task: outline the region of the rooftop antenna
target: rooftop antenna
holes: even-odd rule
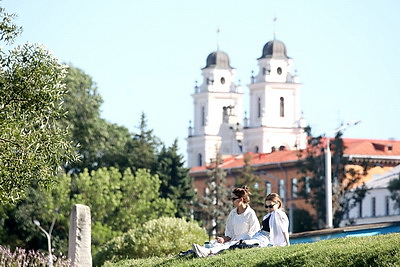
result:
[[[276,38],[276,23],[277,19],[276,14],[273,19],[274,28],[273,26],[274,30],[274,33],[273,31],[274,37],[274,41]]]

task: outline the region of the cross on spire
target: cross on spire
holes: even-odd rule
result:
[[[276,38],[276,23],[277,19],[276,14],[273,19],[274,29],[274,33],[273,31],[274,37],[274,41]]]
[[[217,35],[217,51],[219,51],[220,43],[220,39],[219,41],[220,35],[220,28],[218,27],[216,31]]]

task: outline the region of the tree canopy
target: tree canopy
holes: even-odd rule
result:
[[[388,189],[391,193],[391,199],[395,201],[395,206],[396,208],[400,208],[400,173],[396,179],[393,179],[389,182]]]
[[[370,167],[366,162],[358,163],[363,168],[359,169],[351,166],[348,158],[344,156],[344,151],[345,147],[343,141],[341,132],[339,131],[330,145],[332,152],[332,188],[333,193],[332,197],[333,203],[333,226],[338,227],[346,213],[364,198],[368,190],[364,185],[356,187],[367,173]],[[300,152],[299,157],[298,166],[303,186],[299,193],[303,197],[315,208],[317,214],[315,223],[319,229],[323,227],[326,213],[325,198],[325,152],[322,136],[312,137],[310,127],[307,130],[309,136],[307,149]],[[309,218],[309,216],[302,216],[302,218]]]
[[[29,186],[34,182],[41,186],[48,186],[55,182],[56,175],[63,163],[78,160],[72,143],[69,141],[67,129],[60,127],[57,121],[66,114],[63,105],[63,98],[66,93],[65,85],[63,81],[67,67],[59,62],[51,53],[41,46],[28,43],[17,47],[9,51],[5,51],[0,47],[0,202],[5,203],[15,202],[24,196]],[[0,8],[0,41],[12,42],[19,32],[19,28],[12,23],[13,16],[6,13]]]

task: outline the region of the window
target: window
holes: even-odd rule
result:
[[[292,197],[295,198],[299,195],[297,195],[298,189],[297,182],[297,178],[293,178],[292,181]]]
[[[259,148],[260,147],[256,146],[254,148],[254,153],[259,153]]]
[[[280,97],[280,117],[284,117],[284,98],[282,97]]]
[[[204,126],[205,126],[205,108],[203,105],[201,108],[201,125]]]
[[[284,184],[284,180],[279,180],[278,189],[279,195],[283,200],[285,197],[285,191]]]
[[[306,176],[308,177],[305,177],[305,190],[306,194],[310,194],[311,191],[310,186],[310,177]]]
[[[362,201],[359,202],[359,206],[358,209],[359,207],[358,213],[358,217],[361,218],[363,217],[362,208]]]
[[[371,199],[371,206],[372,210],[371,212],[371,216],[374,217],[376,216],[376,199],[377,198],[373,197]]]
[[[281,67],[278,67],[277,70],[278,75],[281,75],[282,74],[282,70]]]
[[[271,183],[267,181],[265,181],[265,194],[268,195],[272,192],[271,187]]]
[[[221,84],[225,84],[225,78],[223,76],[220,80]]]
[[[202,162],[203,164],[202,159],[202,155],[203,154],[199,153],[197,159],[198,164],[196,165],[201,166],[202,166]]]
[[[388,216],[390,215],[390,207],[389,205],[390,201],[389,196],[385,196],[385,215]]]
[[[258,118],[262,117],[261,116],[261,99],[259,96],[257,106],[257,110]]]

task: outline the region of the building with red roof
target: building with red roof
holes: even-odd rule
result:
[[[312,215],[317,215],[313,207],[297,194],[304,185],[299,180],[300,177],[298,163],[301,158],[299,151],[293,150],[280,150],[269,153],[255,153],[249,152],[250,158],[250,165],[254,171],[253,173],[258,176],[258,185],[266,195],[272,192],[278,193],[283,199],[286,210],[294,226],[296,218],[293,215],[295,210],[306,210]],[[380,140],[343,138],[345,149],[344,154],[349,160],[349,164],[356,167],[363,162],[367,162],[371,167],[366,175],[363,177],[362,182],[366,182],[371,181],[375,177],[389,171],[394,167],[400,164],[400,141],[392,140]],[[244,166],[244,154],[223,157],[223,163],[218,166],[225,170],[227,185],[233,187]],[[194,179],[194,185],[199,195],[203,195],[206,191],[206,182],[210,165],[206,166],[198,166],[190,168],[190,174]],[[362,223],[362,218],[353,218],[353,223],[357,224],[357,219]],[[387,207],[376,207],[378,209],[383,208]],[[324,138],[321,143],[325,143]]]

